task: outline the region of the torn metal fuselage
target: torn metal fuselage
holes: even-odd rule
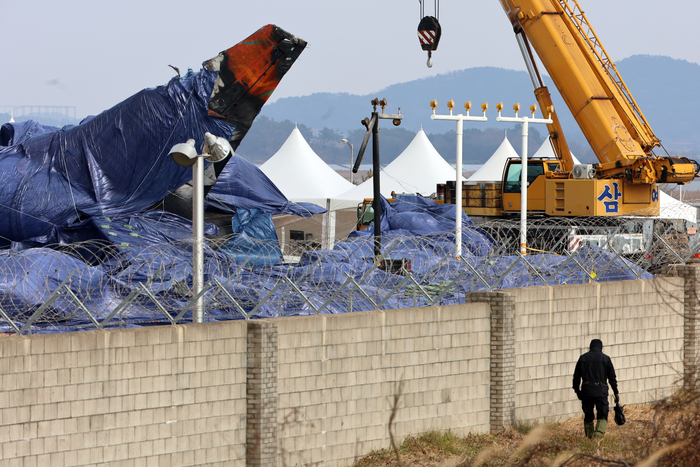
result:
[[[306,46],[305,41],[274,25],[270,24],[261,28],[246,39],[203,63],[205,69],[217,71],[218,75],[208,105],[208,116],[222,120],[234,126],[235,130],[229,141],[235,152],[265,103],[273,93],[282,78],[290,69]],[[190,181],[167,196],[162,205],[164,209],[187,218],[191,218],[192,210],[192,182]],[[221,161],[208,165],[204,175],[204,189],[206,194],[216,181],[232,154]]]

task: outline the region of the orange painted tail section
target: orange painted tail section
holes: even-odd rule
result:
[[[263,27],[241,42],[222,52],[216,57],[206,62],[204,67],[220,72],[209,102],[208,114],[213,117],[220,118],[236,126],[237,134],[241,131],[246,132],[285,74],[306,46],[306,42],[276,26],[271,24]]]

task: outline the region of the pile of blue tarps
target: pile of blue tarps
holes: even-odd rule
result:
[[[224,253],[235,263],[243,263],[250,267],[255,266],[270,266],[281,262],[283,258],[274,224],[270,215],[257,208],[251,209],[240,209],[233,215],[232,222],[233,236],[218,250]]]
[[[374,240],[371,227],[335,245],[334,249],[305,252],[296,264],[286,264],[282,260],[269,213],[255,209],[238,211],[232,218],[235,234],[223,242],[208,241],[205,253],[205,282],[210,286],[204,296],[208,320],[239,319],[247,314],[253,317],[269,317],[422,306],[465,302],[465,295],[472,291],[543,285],[571,284],[652,277],[626,260],[598,248],[583,248],[571,256],[544,254],[525,257],[494,255],[494,241],[464,217],[461,259],[455,258],[454,205],[440,205],[418,198],[404,198],[392,204],[384,202],[382,221],[382,252],[387,258],[405,260],[410,272],[389,273],[376,267],[373,256]],[[33,326],[32,332],[61,332],[69,330],[92,329],[109,317],[105,328],[171,323],[163,310],[184,322],[190,322],[192,298],[191,225],[175,215],[154,211],[137,216],[96,216],[83,223],[83,229],[59,231],[66,244],[54,249],[17,244],[17,250],[0,250],[0,308],[18,327],[56,295]],[[0,331],[11,332],[10,325],[0,318]],[[54,294],[61,284],[73,293]],[[216,234],[216,228],[209,225],[207,234]],[[90,310],[92,320],[80,307]]]
[[[171,80],[167,85],[144,90],[96,116],[87,118],[78,125],[59,128],[45,126],[32,121],[4,124],[0,133],[0,212],[0,247],[8,247],[11,242],[58,243],[58,231],[74,226],[85,218],[130,215],[146,211],[192,178],[192,169],[176,165],[168,154],[172,146],[192,138],[200,148],[205,131],[229,139],[236,129],[225,121],[207,116],[207,105],[218,72],[204,70]],[[308,217],[324,210],[312,205],[290,203],[258,167],[235,155],[225,168],[221,182],[208,199],[212,206],[233,213],[236,207],[247,209],[257,208],[273,214],[286,213]]]
[[[290,202],[264,173],[256,166],[240,156],[236,156],[229,161],[206,197],[206,207],[210,209],[217,209],[224,212],[234,213],[239,209],[257,209],[274,215],[285,213],[303,217],[310,217],[316,214],[325,213],[325,209],[315,204],[302,202],[298,203]]]
[[[229,139],[235,128],[224,121],[207,116],[207,106],[218,72],[203,70],[197,73],[189,73],[180,79],[174,77],[167,85],[144,90],[96,116],[87,118],[78,125],[59,128],[43,127],[32,122],[11,123],[3,126],[3,132],[8,134],[0,148],[0,217],[5,220],[0,226],[0,238],[6,242],[32,239],[49,243],[55,241],[51,236],[55,228],[73,224],[81,219],[94,216],[113,216],[142,212],[164,199],[170,193],[192,179],[192,171],[174,163],[169,155],[170,147],[193,137],[200,148],[205,131]]]

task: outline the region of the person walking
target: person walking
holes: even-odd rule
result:
[[[615,402],[619,402],[619,394],[614,367],[610,358],[602,352],[603,344],[600,339],[593,339],[590,343],[590,350],[578,359],[573,376],[573,388],[582,404],[582,409],[584,413],[584,427],[585,435],[589,438],[602,438],[606,432],[609,409],[608,396],[608,382],[613,391]],[[597,423],[594,427],[594,418],[597,418]],[[596,412],[594,415],[594,407]]]

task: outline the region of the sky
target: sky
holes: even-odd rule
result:
[[[32,1],[0,0],[0,15],[3,19],[0,83],[0,107],[25,105],[76,106],[78,119],[103,111],[144,88],[165,84],[175,74],[168,64],[178,67],[183,73],[189,68],[199,70],[203,62],[240,41],[265,24],[273,23],[309,42],[307,48],[273,94],[272,100],[321,92],[373,93],[393,84],[472,67],[491,66],[520,70],[525,68],[509,22],[498,0],[441,0],[439,16],[443,31],[432,69],[426,66],[427,54],[420,49],[416,31],[420,16],[420,2],[413,0],[237,0],[197,2],[178,0],[62,0],[38,0]],[[685,0],[652,1],[648,0],[580,0],[581,6],[613,62],[637,54],[664,55],[700,64],[700,42],[694,32],[700,13],[700,2]],[[464,96],[454,96],[455,101],[480,100],[466,91]],[[427,0],[424,13],[434,15],[434,3]]]

